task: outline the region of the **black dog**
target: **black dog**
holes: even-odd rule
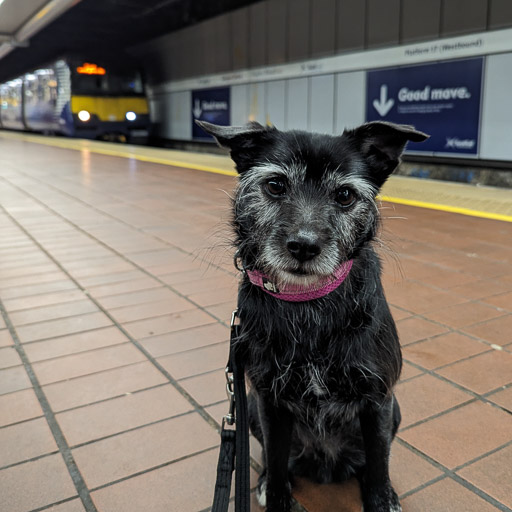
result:
[[[270,512],[290,511],[290,480],[294,475],[307,477],[319,482],[341,481],[353,476],[359,478],[365,512],[399,512],[402,508],[390,482],[388,466],[390,446],[400,423],[400,410],[392,389],[401,372],[401,353],[397,333],[380,281],[380,262],[371,244],[379,225],[379,213],[375,198],[380,188],[396,166],[407,141],[424,141],[428,136],[410,127],[381,122],[368,123],[337,137],[296,131],[284,132],[254,123],[241,128],[215,126],[204,122],[199,124],[229,150],[241,177],[233,205],[237,256],[245,271],[239,290],[240,343],[245,352],[247,375],[250,385],[249,403],[251,431],[263,446],[265,469],[259,481],[260,503]]]

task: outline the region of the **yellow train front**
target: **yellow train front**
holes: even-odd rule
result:
[[[145,97],[143,83],[138,72],[110,68],[87,62],[75,63],[70,62],[71,86],[71,94],[69,107],[74,133],[70,134],[79,137],[132,142],[143,142],[147,140],[150,121],[147,101]]]
[[[144,94],[144,86],[139,72],[133,69],[116,68],[85,61],[61,59],[53,63],[25,74],[0,85],[0,127],[5,129],[43,132],[86,138],[112,140],[143,143],[147,141],[150,124],[147,101]]]

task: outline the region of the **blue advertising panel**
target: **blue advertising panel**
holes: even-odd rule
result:
[[[221,88],[207,89],[192,91],[192,137],[195,139],[212,139],[212,137],[203,131],[200,127],[196,125],[195,120],[201,120],[220,125],[230,125],[230,87],[223,87]]]
[[[379,120],[412,125],[430,135],[429,139],[422,143],[409,143],[406,149],[416,151],[477,155],[478,151],[482,73],[483,58],[463,60],[374,71],[367,72],[366,121]]]

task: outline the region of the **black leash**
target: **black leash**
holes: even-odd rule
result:
[[[236,322],[237,314],[236,310],[232,313],[231,325],[230,348],[229,360],[226,368],[227,390],[229,401],[229,413],[222,419],[221,444],[217,469],[217,477],[212,512],[227,512],[228,508],[231,486],[232,474],[236,465],[235,478],[235,512],[250,512],[250,477],[249,454],[249,434],[247,400],[245,388],[244,359],[236,343],[239,332],[239,326]],[[231,426],[236,423],[235,430],[226,428],[226,424]]]

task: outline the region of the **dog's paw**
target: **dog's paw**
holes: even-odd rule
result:
[[[397,495],[393,489],[389,486],[376,489],[367,490],[364,494],[363,501],[363,512],[403,512]]]
[[[284,492],[271,494],[267,493],[267,486],[266,475],[260,476],[256,490],[256,497],[259,505],[268,512],[287,512],[290,510],[291,502],[291,484],[287,483]]]
[[[258,503],[261,507],[265,508],[267,504],[266,493],[266,486],[267,486],[265,478],[260,478],[258,484],[256,491],[256,496]]]

